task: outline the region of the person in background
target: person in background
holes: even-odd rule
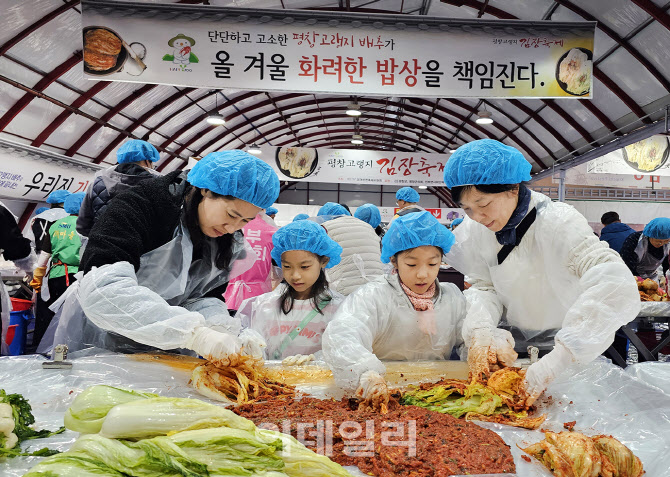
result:
[[[68,216],[67,212],[63,208],[63,204],[66,198],[71,194],[69,191],[61,189],[53,192],[47,197],[46,202],[52,207],[48,208],[39,208],[31,222],[30,233],[32,233],[32,239],[35,245],[35,249],[36,253],[41,252],[41,246],[45,238],[48,234],[49,227],[57,220],[61,219]]]
[[[362,286],[346,298],[325,331],[322,342],[324,357],[333,373],[337,385],[347,390],[357,389],[357,395],[372,403],[375,408],[382,407],[388,403],[389,393],[384,377],[385,367],[381,360],[448,360],[454,348],[462,344],[461,327],[466,314],[466,299],[453,283],[439,283],[437,279],[442,255],[451,249],[456,238],[427,211],[398,217],[392,224],[382,240],[382,261],[393,264],[394,272],[377,281]]]
[[[278,212],[278,208],[277,210],[275,207],[268,207],[265,212],[267,216],[274,220],[275,219]]]
[[[462,223],[464,219],[462,218],[458,218],[454,220],[451,225],[451,230],[453,231]]]
[[[332,202],[328,202],[322,206],[317,213],[317,217],[321,217],[344,216],[351,216],[351,214],[343,205],[336,203]]]
[[[328,270],[328,281],[333,289],[345,296],[351,293],[357,288],[384,275],[384,267],[381,261],[380,239],[372,228],[366,223],[350,215],[348,211],[340,204],[329,202],[319,209],[316,220],[326,229],[328,236],[337,242],[343,249],[341,262]]]
[[[0,252],[5,260],[12,261],[17,268],[28,274],[33,270],[36,257],[32,247],[30,240],[22,235],[17,223],[17,219],[5,205],[0,202]],[[9,326],[10,314],[12,307],[9,295],[1,279],[0,282],[0,354],[7,355],[9,350],[5,340],[7,332]]]
[[[380,238],[382,238],[384,234],[385,230],[381,226],[381,214],[378,208],[373,204],[367,203],[357,208],[353,216],[369,224],[375,231]]]
[[[305,213],[300,213],[302,214],[298,214],[293,218],[292,222],[294,222],[307,219],[309,218],[309,215]]]
[[[526,352],[528,346],[538,347],[542,357],[527,369],[524,384],[527,405],[531,405],[558,375],[573,364],[586,364],[595,359],[612,344],[616,330],[636,317],[640,309],[640,300],[635,281],[618,254],[598,239],[585,218],[571,206],[530,190],[523,183],[530,180],[531,165],[517,149],[492,139],[482,139],[462,145],[451,156],[444,168],[444,182],[451,192],[454,201],[461,206],[468,217],[455,231],[456,243],[445,258],[450,265],[465,275],[472,286],[464,292],[468,302],[468,313],[463,326],[463,337],[468,350],[468,361],[473,379],[482,380],[498,365],[512,366],[517,352]],[[504,315],[508,330],[498,328]]]
[[[33,341],[35,345],[40,342],[53,318],[54,314],[49,308],[65,291],[75,280],[75,274],[79,271],[81,239],[76,230],[77,217],[82,203],[86,194],[82,192],[69,195],[64,201],[64,209],[69,215],[62,219],[56,221],[50,226],[48,235],[44,238],[36,268],[33,273],[33,279],[30,284],[40,295],[36,303],[35,326]],[[42,291],[43,280],[48,271],[47,290]]]
[[[391,221],[391,222],[398,217],[411,213],[423,211],[424,209],[418,205],[420,198],[420,194],[410,187],[403,187],[396,192],[396,197],[397,205],[399,209]]]
[[[644,279],[650,278],[658,282],[660,278],[657,272],[659,267],[663,267],[663,276],[668,269],[668,255],[670,251],[670,218],[663,217],[654,219],[647,224],[643,231],[630,234],[623,242],[620,252],[622,258],[634,276],[638,276]]]
[[[279,228],[260,214],[256,218],[244,226],[242,230],[246,241],[251,245],[257,257],[253,266],[246,272],[230,280],[224,294],[225,302],[228,310],[238,310],[242,302],[246,299],[256,297],[272,290],[272,259],[271,254],[273,247],[272,237]]]
[[[93,183],[89,186],[77,220],[77,232],[84,237],[88,237],[93,226],[98,218],[105,210],[112,199],[118,194],[146,180],[160,175],[153,170],[153,164],[160,159],[159,151],[152,145],[146,141],[131,139],[124,143],[117,151],[117,165],[101,171],[97,173]]]
[[[324,269],[339,264],[342,248],[328,236],[321,226],[312,221],[305,220],[288,224],[277,231],[272,238],[273,243],[272,258],[282,266],[284,280],[274,291],[245,301],[237,312],[243,328],[250,328],[259,333],[267,341],[266,359],[283,360],[285,365],[301,365],[314,359],[314,354],[321,350],[321,338],[326,327],[344,297],[329,287]]]
[[[607,242],[610,248],[620,253],[624,240],[635,231],[626,224],[621,223],[619,216],[616,212],[607,212],[601,216],[601,222],[604,227],[601,231],[600,240]]]
[[[263,344],[261,338],[252,334],[240,335],[239,321],[229,315],[222,296],[228,281],[249,269],[257,257],[239,230],[278,199],[280,184],[276,174],[269,165],[244,151],[227,150],[208,154],[189,171],[175,171],[145,181],[117,195],[92,228],[80,268],[84,274],[68,289],[60,307],[38,350],[48,348],[49,344],[66,344],[72,350],[94,346],[118,352],[151,352],[157,350],[178,350],[218,361],[220,366],[229,365],[243,353],[257,354]]]

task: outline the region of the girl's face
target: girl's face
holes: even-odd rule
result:
[[[320,258],[313,253],[302,250],[285,251],[281,257],[281,263],[284,278],[290,287],[294,289],[297,293],[297,299],[308,299],[313,285],[318,279],[322,269],[327,265],[329,258],[325,257]]]
[[[391,262],[397,271],[402,282],[415,293],[420,294],[424,294],[436,279],[438,275],[441,263],[442,253],[438,247],[432,246],[422,246],[400,253],[391,259]]]
[[[198,219],[201,231],[206,236],[214,238],[233,233],[242,228],[249,222],[254,219],[262,209],[248,202],[238,199],[231,200],[221,197],[214,197],[209,190],[205,189],[201,190],[203,197],[198,206]]]
[[[460,205],[468,216],[472,219],[487,227],[490,231],[497,232],[502,230],[509,220],[517,206],[518,202],[518,189],[499,193],[490,194],[484,193],[472,187],[461,194]]]

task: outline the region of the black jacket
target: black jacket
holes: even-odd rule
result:
[[[117,195],[109,204],[106,211],[93,226],[79,269],[86,273],[94,267],[125,261],[131,263],[137,272],[140,265],[140,259],[142,255],[167,243],[173,239],[175,231],[180,222],[185,195],[188,190],[185,171],[174,171],[168,174],[144,181],[140,184]],[[225,285],[206,294],[220,299],[225,289]],[[241,241],[245,239],[240,231],[235,233],[234,240]]]
[[[635,277],[638,276],[637,266],[639,261],[635,249],[643,232],[639,231],[631,234],[625,239],[621,247],[620,254],[622,258]],[[650,243],[647,252],[657,259],[663,259],[662,264],[664,274],[668,269],[668,257],[663,257],[663,247],[659,248],[652,247]]]
[[[98,218],[105,210],[112,199],[121,192],[126,190],[148,179],[158,177],[137,164],[130,163],[128,164],[121,164],[103,171],[97,176],[89,187],[81,206],[77,222],[77,231],[80,235],[88,236],[95,222]]]
[[[8,209],[0,204],[0,248],[5,259],[10,261],[19,260],[28,257],[31,252],[31,241],[23,236],[14,217]]]

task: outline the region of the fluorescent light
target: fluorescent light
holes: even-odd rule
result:
[[[427,186],[420,186],[417,188],[422,189],[427,189]]]
[[[356,145],[360,145],[364,143],[363,138],[362,136],[358,134],[353,134],[355,135],[352,135],[351,143]]]
[[[252,145],[248,147],[247,152],[249,152],[251,154],[261,154],[262,152],[258,145],[255,143],[252,144]]]
[[[225,122],[225,118],[222,115],[218,114],[213,114],[208,116],[207,116],[206,120],[208,124],[215,125],[224,125],[226,121]]]
[[[350,103],[347,107],[346,114],[354,117],[361,116],[362,112],[360,110],[360,106],[356,103]]]
[[[483,110],[477,113],[478,118],[474,121],[478,124],[489,124],[493,123],[493,119],[491,119],[491,114],[489,111]]]

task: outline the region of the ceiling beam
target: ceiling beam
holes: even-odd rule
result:
[[[77,64],[82,61],[82,55],[81,51],[77,51],[70,57],[47,74],[29,90],[40,93],[55,81],[59,77],[64,73],[68,71]],[[0,119],[0,131],[4,130],[15,117],[29,105],[36,96],[31,93],[27,93],[22,97],[12,106],[6,112]]]
[[[658,22],[667,29],[670,30],[670,16],[660,7],[655,4],[649,0],[632,0],[632,4],[633,3],[650,15]]]
[[[145,84],[145,85],[133,91],[127,96],[114,106],[100,118],[103,122],[108,122],[117,114],[126,107],[150,91],[158,86],[154,84]],[[68,149],[65,153],[66,156],[73,156],[102,126],[100,123],[95,123],[76,140]],[[97,157],[94,162],[99,163],[103,160]]]
[[[195,88],[185,88],[169,96],[142,115],[126,128],[126,131],[131,132],[141,126],[156,114],[178,100],[195,90]],[[122,134],[120,134],[108,144],[96,158],[96,162],[100,162],[117,146],[127,137]]]
[[[70,116],[75,113],[71,110],[64,110],[32,141],[31,145],[37,147],[41,146]],[[69,105],[73,108],[78,109],[95,95],[112,83],[105,81],[101,81],[96,83],[84,93],[82,94]]]
[[[66,1],[63,5],[41,17],[38,21],[30,25],[18,33],[0,47],[0,56],[5,55],[11,48],[19,43],[40,28],[48,23],[55,18],[68,11],[80,3],[80,0],[74,0],[70,1]]]

